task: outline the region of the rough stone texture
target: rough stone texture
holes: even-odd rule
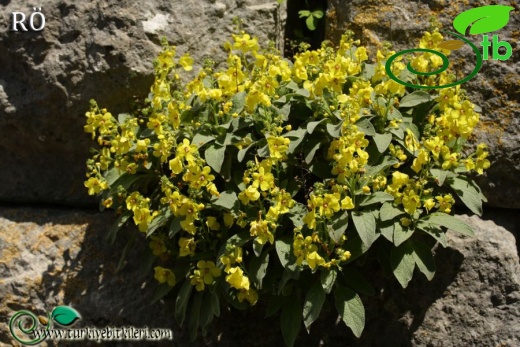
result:
[[[517,86],[520,74],[520,53],[518,43],[520,35],[520,8],[517,1],[494,1],[493,4],[503,4],[515,7],[511,14],[510,20],[506,27],[489,35],[498,34],[500,40],[509,42],[513,50],[513,56],[505,61],[486,60],[476,77],[461,86],[467,90],[471,100],[482,108],[481,124],[477,129],[473,143],[483,142],[489,145],[492,165],[484,177],[479,177],[478,181],[489,201],[490,206],[509,208],[520,208],[520,201],[517,197],[520,193],[520,123],[520,92]],[[353,30],[358,38],[365,44],[376,47],[385,41],[391,42],[396,51],[415,47],[424,31],[430,29],[430,17],[435,16],[443,25],[443,29],[453,31],[453,19],[460,13],[474,7],[491,4],[485,1],[474,1],[470,2],[462,0],[448,1],[441,0],[427,1],[414,0],[410,1],[397,0],[369,1],[354,0],[354,1],[330,0],[327,16],[327,38],[337,42],[345,29]],[[455,71],[466,77],[474,66],[474,56],[469,47],[451,53],[450,61],[455,63]],[[481,34],[469,38],[480,48]]]
[[[172,45],[177,45],[180,55],[189,50],[196,62],[202,63],[204,57],[210,57],[218,61],[224,58],[220,48],[234,30],[232,20],[236,15],[244,21],[243,29],[259,37],[262,43],[269,39],[281,44],[285,13],[284,7],[279,8],[272,0],[157,0],[141,2],[131,1],[81,1],[59,0],[46,1],[42,9],[46,19],[46,27],[40,32],[10,31],[11,11],[22,11],[28,17],[32,13],[34,4],[28,1],[7,1],[0,1],[0,81],[0,202],[47,203],[69,205],[95,204],[94,199],[87,196],[83,185],[86,159],[93,143],[83,131],[84,115],[92,98],[115,114],[128,110],[133,94],[146,98],[153,78],[152,62],[160,48],[160,40],[164,35]]]
[[[310,335],[303,331],[296,343],[300,346],[370,346],[422,346],[515,346],[520,339],[520,275],[519,260],[513,232],[520,230],[520,218],[505,211],[487,211],[483,218],[460,216],[477,231],[474,239],[448,232],[449,247],[436,249],[437,274],[431,283],[418,272],[407,289],[403,290],[394,278],[384,279],[378,265],[370,275],[378,294],[373,297],[362,297],[366,307],[366,327],[361,339],[356,340],[342,323],[338,323],[332,303],[326,306],[323,317],[312,326]],[[109,247],[103,240],[114,218],[110,213],[97,213],[93,211],[4,207],[0,209],[0,318],[0,345],[13,345],[6,324],[16,310],[29,309],[39,316],[59,305],[72,305],[83,317],[75,326],[122,326],[171,328],[176,336],[173,345],[181,346],[204,345],[202,338],[195,344],[190,343],[186,332],[175,326],[172,315],[173,298],[167,296],[164,303],[149,304],[156,286],[150,272],[139,272],[145,258],[140,254],[145,246],[142,241],[130,252],[126,266],[118,273],[115,268],[125,244],[123,240]],[[213,342],[219,346],[282,346],[278,317],[264,318],[264,306],[250,312],[223,311],[213,332]]]

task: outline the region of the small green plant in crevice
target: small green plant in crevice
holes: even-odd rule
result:
[[[474,234],[469,226],[452,215],[456,196],[475,214],[481,214],[483,195],[467,173],[481,173],[490,166],[485,145],[479,145],[474,153],[467,153],[464,146],[480,117],[459,86],[438,91],[411,91],[387,76],[384,62],[396,52],[380,50],[370,62],[366,49],[346,33],[337,48],[324,44],[320,49],[300,51],[291,62],[272,49],[261,49],[257,39],[242,32],[223,46],[228,54],[227,64],[218,71],[208,63],[190,82],[183,84],[179,74],[193,69],[194,60],[187,54],[177,58],[175,48],[165,45],[155,64],[155,78],[146,104],[134,114],[113,115],[93,102],[84,128],[98,144],[88,164],[86,186],[90,194],[100,194],[101,208],[113,208],[119,217],[108,236],[113,241],[122,225],[132,222],[147,239],[154,264],[149,266],[159,284],[157,299],[169,293],[176,298],[173,317],[181,324],[187,323],[195,340],[198,332],[207,334],[212,321],[230,306],[245,310],[263,300],[270,315],[279,313],[283,340],[292,347],[303,325],[308,329],[319,316],[325,301],[329,301],[355,336],[360,336],[365,326],[365,313],[361,298],[375,292],[364,277],[363,255],[378,255],[382,268],[389,268],[402,287],[408,286],[416,268],[430,280],[435,272],[432,242],[446,246],[446,228],[468,235]],[[396,59],[391,71],[405,80],[415,78],[418,83],[434,85],[454,78],[445,71],[437,76],[410,76],[404,63]],[[417,55],[411,64],[418,70],[433,69],[439,62],[426,53]],[[426,33],[422,41],[434,46],[443,41],[440,33]]]

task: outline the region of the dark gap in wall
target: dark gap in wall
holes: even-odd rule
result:
[[[328,4],[328,0],[287,0],[287,19],[285,27],[285,38],[284,51],[286,57],[291,58],[294,54],[298,52],[298,44],[304,42],[310,44],[312,49],[320,48],[325,36],[326,12]],[[310,30],[307,26],[306,21],[306,17],[300,18],[299,11],[306,11],[312,12],[321,10],[324,15],[320,18],[314,18],[315,30]]]

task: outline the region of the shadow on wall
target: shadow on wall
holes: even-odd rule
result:
[[[285,29],[285,42],[284,53],[286,57],[290,58],[298,52],[297,45],[298,43],[305,42],[310,44],[312,49],[320,48],[325,38],[325,28],[326,20],[327,0],[287,0],[287,19]],[[316,26],[315,30],[310,30],[306,24],[306,18],[300,18],[299,12],[303,10],[313,12],[311,11],[322,10],[323,12],[323,17],[315,20],[314,22]]]

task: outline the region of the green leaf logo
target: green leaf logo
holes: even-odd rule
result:
[[[52,312],[51,316],[52,320],[62,326],[69,326],[75,323],[75,321],[81,318],[80,314],[72,308],[68,306],[57,306]]]
[[[509,12],[515,8],[510,6],[500,5],[490,5],[488,6],[484,6],[471,9],[460,14],[453,20],[453,25],[456,30],[463,35],[465,35],[468,28],[470,27],[469,33],[473,35],[483,34],[501,29],[508,23],[510,17]]]

